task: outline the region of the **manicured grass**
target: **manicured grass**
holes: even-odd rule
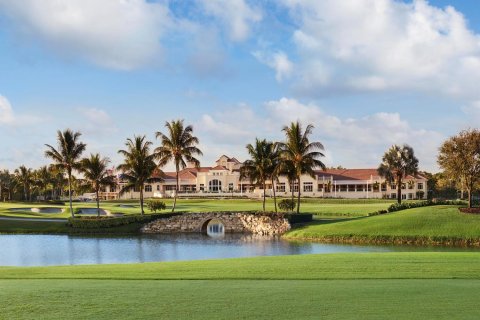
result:
[[[90,318],[115,319],[147,318],[178,319],[341,319],[349,318],[384,319],[477,319],[480,315],[477,305],[477,294],[480,289],[480,253],[377,253],[292,256],[163,263],[36,268],[0,268],[0,299],[1,317],[8,319],[49,319],[56,318],[67,319]]]
[[[324,216],[365,216],[369,213],[387,208],[394,202],[390,200],[372,199],[350,200],[352,199],[302,199],[301,212],[311,213]],[[179,199],[177,205],[177,211],[190,212],[229,211],[253,211],[262,209],[262,201],[259,199]],[[64,206],[39,204],[35,203],[0,203],[0,216],[19,217],[65,218],[70,216],[68,205]],[[111,211],[113,213],[136,214],[140,214],[140,207],[137,201],[124,200],[120,201],[106,201],[101,203],[101,208]],[[15,212],[10,211],[11,208],[30,208],[32,207],[51,207],[64,208],[66,212],[58,214],[52,214],[34,213],[29,211]],[[93,208],[97,205],[93,202],[83,203],[74,202],[74,208]],[[266,208],[268,212],[274,210],[274,204],[272,199],[268,199]],[[173,202],[171,199],[164,199],[168,208],[162,212],[169,212]],[[120,207],[121,204],[133,205],[133,208]],[[148,214],[148,208],[144,208]]]
[[[285,238],[300,238],[326,241],[369,242],[387,243],[392,242],[402,243],[457,244],[480,245],[480,215],[461,214],[456,206],[431,206],[405,210],[384,215],[360,218],[346,221],[338,221],[334,223],[325,223],[321,221],[295,229],[286,234]]]

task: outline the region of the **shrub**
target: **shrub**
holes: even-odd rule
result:
[[[280,201],[278,205],[281,210],[288,211],[293,211],[296,206],[296,201],[291,199],[284,199]]]
[[[388,212],[394,212],[407,209],[420,207],[436,205],[464,205],[465,203],[464,201],[460,201],[440,200],[433,201],[427,200],[429,201],[411,202],[403,203],[399,204],[397,203],[393,204],[388,208]]]
[[[303,223],[311,222],[313,219],[313,214],[310,214],[303,213],[299,214],[288,214],[285,216],[288,220],[290,224]]]
[[[148,209],[153,212],[155,213],[158,211],[164,210],[166,209],[166,205],[163,201],[154,199],[150,200],[149,199],[146,203]]]

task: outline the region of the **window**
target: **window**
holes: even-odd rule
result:
[[[381,191],[385,192],[386,190],[387,192],[387,184],[386,183],[382,183],[381,186]]]
[[[152,185],[145,185],[145,192],[152,192]]]
[[[406,189],[406,184],[404,183],[403,182],[401,187],[403,191],[403,189]]]
[[[156,188],[157,191],[160,191],[160,185],[157,185]]]
[[[365,191],[364,186],[365,185],[356,185],[356,191],[359,192]]]
[[[402,200],[406,200],[407,196],[406,194],[402,194],[401,196]]]
[[[286,190],[286,188],[285,183],[278,183],[276,186],[276,191],[279,192],[285,192]]]
[[[214,179],[209,182],[209,191],[212,192],[220,192],[221,190],[222,184],[221,186],[221,181]]]
[[[391,184],[391,188],[392,190],[396,189],[396,185],[395,184]]]
[[[202,191],[202,193],[205,189],[205,185],[204,184],[200,184],[200,191]]]
[[[390,197],[393,199],[396,199],[396,193],[391,193]]]
[[[348,185],[348,191],[351,192],[355,192],[355,185]]]
[[[408,184],[408,189],[411,190],[414,188],[414,184],[413,181],[409,181]]]
[[[423,183],[418,183],[417,185],[417,189],[422,190],[423,188]]]
[[[233,183],[229,183],[229,191],[232,192],[233,192],[234,188],[234,184]]]
[[[116,186],[110,186],[110,192],[116,192]]]
[[[298,192],[299,188],[298,187],[298,183],[294,183],[293,186],[290,186],[290,191],[297,192]]]
[[[342,192],[346,192],[348,190],[348,186],[346,185],[340,185],[340,190],[338,191]]]
[[[408,194],[408,199],[413,199],[413,194],[411,193]]]
[[[174,185],[166,185],[165,187],[165,191],[174,191],[176,190],[176,186]]]
[[[135,186],[134,188],[134,192],[140,192],[140,187],[139,186]]]
[[[304,182],[303,185],[303,192],[313,192],[313,183],[311,182]]]

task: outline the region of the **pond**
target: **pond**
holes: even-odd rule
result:
[[[91,264],[128,263],[228,258],[278,255],[311,254],[350,252],[380,252],[403,251],[475,251],[473,249],[430,247],[379,246],[324,244],[305,242],[290,242],[279,238],[248,235],[226,235],[222,237],[211,237],[200,234],[185,234],[171,235],[164,234],[156,235],[115,236],[115,237],[97,236],[41,235],[0,235],[0,266],[37,266]]]

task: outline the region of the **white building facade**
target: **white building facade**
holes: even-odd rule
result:
[[[314,177],[303,175],[300,181],[301,193],[303,197],[363,199],[364,198],[397,198],[397,187],[402,188],[402,199],[427,199],[427,178],[420,175],[408,176],[401,186],[391,185],[385,182],[385,179],[379,176],[376,169],[330,169],[325,171],[316,171]],[[178,196],[182,197],[195,196],[207,197],[230,196],[262,197],[264,191],[261,187],[253,185],[247,180],[240,180],[240,170],[242,163],[236,159],[223,155],[216,161],[216,165],[212,167],[202,167],[196,168],[192,165],[183,170],[179,174],[179,187]],[[163,198],[174,197],[176,190],[176,172],[163,172],[155,176],[162,181],[145,185],[144,198]],[[267,196],[273,196],[273,184],[278,197],[287,197],[298,192],[298,183],[289,183],[286,177],[281,176],[274,184],[268,180],[265,192]],[[116,187],[106,189],[101,192],[100,197],[105,200],[124,199],[138,199],[140,195],[139,190],[132,190],[119,195],[123,182],[119,179]]]

